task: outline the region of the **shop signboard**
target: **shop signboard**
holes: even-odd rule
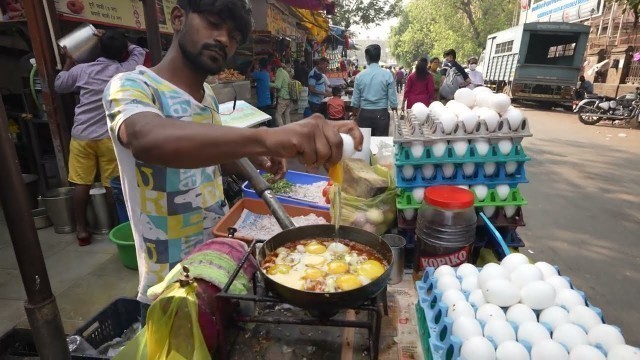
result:
[[[86,22],[141,30],[145,30],[144,12],[142,2],[138,0],[54,0],[56,9],[60,17],[66,20]],[[171,10],[176,4],[176,0],[156,0],[157,12],[160,31],[164,33],[173,33],[169,22]]]
[[[294,19],[290,16],[279,9],[276,6],[272,5],[267,8],[267,27],[270,32],[275,35],[286,36],[291,37],[295,36],[297,32]]]
[[[520,23],[543,22],[579,22],[602,14],[605,0],[521,0],[521,10]]]

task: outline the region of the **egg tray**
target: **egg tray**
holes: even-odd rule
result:
[[[401,143],[424,140],[429,141],[464,139],[512,139],[520,141],[525,137],[530,137],[533,135],[530,130],[528,121],[525,117],[517,128],[512,130],[509,122],[507,118],[500,118],[494,131],[489,131],[489,128],[485,120],[479,120],[471,132],[467,132],[464,122],[459,120],[454,125],[450,134],[446,133],[442,124],[430,115],[422,125],[409,109],[408,116],[403,119],[397,119],[394,134],[394,143]]]
[[[474,205],[475,207],[494,206],[498,207],[509,206],[523,206],[529,203],[524,198],[518,188],[514,188],[512,187],[505,201],[500,200],[495,189],[489,189],[485,199],[481,201],[476,198]],[[409,189],[399,189],[397,194],[396,201],[397,209],[419,209],[423,204],[418,202],[413,198],[413,195]]]
[[[511,162],[525,162],[532,159],[526,154],[521,144],[515,142],[510,152],[505,155],[502,154],[497,143],[490,143],[488,151],[484,156],[480,155],[474,144],[469,144],[468,148],[463,156],[458,156],[455,151],[452,144],[447,144],[444,153],[440,156],[436,156],[433,151],[431,144],[425,147],[421,155],[415,158],[409,146],[395,144],[395,157],[394,162],[396,166],[451,163],[477,163],[494,162],[498,163]]]
[[[519,206],[513,216],[507,217],[503,208],[497,208],[494,214],[489,218],[493,225],[500,230],[503,237],[508,246],[513,247],[524,247],[524,243],[517,234],[515,234],[516,227],[521,227],[526,225],[523,214],[522,209]],[[406,219],[403,210],[398,208],[397,215],[398,226],[400,229],[411,230],[416,230],[417,210],[415,215],[412,220]],[[478,221],[477,226],[482,227],[486,226],[484,219],[478,215]],[[476,209],[478,214],[482,209]]]
[[[445,177],[442,165],[434,165],[435,169],[434,175],[430,178],[425,177],[420,166],[414,167],[414,173],[412,179],[405,179],[403,174],[402,167],[395,167],[396,179],[396,184],[398,188],[406,188],[425,187],[437,185],[481,185],[494,186],[504,184],[512,186],[516,186],[521,183],[527,183],[529,182],[526,176],[525,166],[524,162],[519,162],[513,174],[507,175],[505,163],[496,163],[496,168],[492,176],[487,175],[485,171],[484,166],[476,165],[472,175],[467,177],[464,173],[462,164],[455,164],[454,171],[451,177]]]
[[[459,355],[462,344],[461,339],[456,336],[452,335],[453,320],[446,316],[448,308],[442,301],[443,292],[437,289],[437,280],[433,276],[436,268],[427,268],[424,272],[422,280],[416,282],[416,288],[419,300],[416,305],[416,309],[418,320],[419,331],[424,354],[430,354],[428,358],[432,359],[455,360],[459,359]],[[585,301],[585,305],[592,309],[601,319],[605,323],[601,309],[594,306],[587,300],[584,292],[576,289],[569,278],[565,276],[564,277],[569,283],[572,289],[577,291]],[[424,336],[426,336],[429,349],[425,348]],[[468,291],[461,291],[468,300],[469,295]],[[542,311],[533,310],[537,318]],[[510,323],[513,327],[517,334],[517,324]],[[529,344],[523,343],[529,352],[531,349]],[[472,305],[473,311],[477,311],[476,307]],[[484,328],[484,323],[480,321],[481,327]],[[551,334],[552,333],[548,327],[543,324]],[[501,308],[506,313],[507,308]],[[479,266],[478,270],[482,270]]]

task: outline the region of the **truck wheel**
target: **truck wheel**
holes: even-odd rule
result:
[[[590,107],[582,106],[578,111],[578,117],[581,122],[586,125],[595,125],[603,119],[599,115],[599,111]]]

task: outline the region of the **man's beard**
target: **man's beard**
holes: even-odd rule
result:
[[[203,53],[205,49],[201,48],[198,52],[194,52],[188,49],[182,38],[178,42],[179,48],[183,56],[187,61],[196,71],[210,75],[216,75],[222,72],[226,66],[224,62],[220,64],[212,63],[214,62],[207,61]],[[226,56],[226,50],[222,47],[216,49]]]

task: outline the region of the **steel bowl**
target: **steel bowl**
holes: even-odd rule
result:
[[[45,208],[40,208],[32,210],[32,215],[36,229],[41,229],[46,228],[52,225],[51,221],[48,216]]]

